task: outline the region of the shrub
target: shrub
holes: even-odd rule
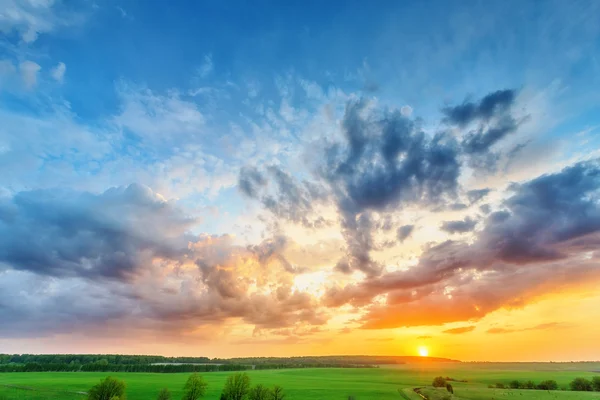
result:
[[[159,393],[157,397],[157,400],[169,400],[171,399],[171,395],[169,390],[167,388],[163,388]]]
[[[512,389],[517,389],[522,388],[522,386],[521,382],[517,380],[514,380],[509,383],[509,387]]]
[[[436,377],[435,377],[432,384],[433,387],[445,387],[446,385],[446,381],[444,377],[440,376]]]
[[[579,377],[580,378],[575,378],[570,384],[570,386],[571,390],[576,391],[592,391],[593,389],[592,382],[587,379]]]
[[[594,376],[592,379],[592,384],[594,391],[600,391],[600,376]]]
[[[449,383],[447,383],[446,386],[447,391],[452,394],[454,393],[452,385]]]
[[[495,387],[499,389],[504,389],[505,387],[506,386],[502,383],[496,383]]]
[[[547,381],[542,381],[541,383],[537,385],[537,389],[542,390],[558,390],[558,385],[556,381],[552,380],[545,380]]]
[[[125,388],[126,386],[124,382],[115,378],[107,377],[98,384],[94,386],[89,390],[88,395],[88,400],[114,400],[112,399],[125,400]]]
[[[184,391],[183,400],[196,400],[205,395],[207,386],[207,382],[201,376],[194,372],[188,379],[184,387]]]

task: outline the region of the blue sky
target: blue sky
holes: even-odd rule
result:
[[[110,293],[129,291],[135,283],[143,292],[177,283],[181,297],[193,281],[203,281],[195,290],[199,303],[222,297],[219,274],[192,265],[228,265],[234,281],[245,282],[238,300],[259,292],[268,295],[277,284],[304,298],[306,308],[292,310],[288,327],[298,339],[311,325],[332,333],[325,321],[334,321],[335,328],[361,320],[366,327],[405,328],[475,320],[467,313],[449,321],[389,321],[377,311],[382,299],[393,297],[400,288],[362,300],[339,300],[332,285],[346,289],[406,271],[427,270],[431,248],[448,240],[485,246],[503,209],[518,219],[522,210],[509,201],[525,194],[541,175],[576,176],[578,163],[597,159],[600,145],[600,5],[594,1],[416,1],[344,2],[114,1],[0,0],[0,217],[0,233],[33,243],[34,250],[16,255],[15,247],[0,250],[0,273],[16,287],[30,287],[37,281],[54,288],[45,293],[50,304],[59,304],[68,287]],[[259,316],[222,308],[218,323],[196,303],[178,309],[177,300],[164,299],[166,305],[138,304],[149,320],[176,319],[178,335],[198,326],[233,330],[237,341],[251,330],[275,337],[279,334]],[[39,329],[50,338],[65,332],[24,323],[41,310],[33,303],[26,310],[10,305],[27,330]],[[388,150],[378,153],[379,146],[407,152],[392,162],[413,158],[424,170],[383,163]],[[150,331],[137,317],[115,306],[114,312],[96,312],[108,321],[136,320],[135,329]],[[73,309],[63,324],[77,334],[85,334],[89,321],[78,323],[80,310]],[[463,105],[479,111],[464,120],[452,119],[450,110]],[[484,205],[466,202],[473,190],[489,190]],[[597,195],[578,187],[569,189],[573,201]],[[122,248],[105,237],[107,225],[124,238]],[[389,139],[385,129],[413,132],[402,139]],[[265,275],[253,282],[250,258]],[[526,297],[538,291],[532,285],[513,295]],[[184,278],[172,272],[183,265],[192,271]],[[579,202],[579,206],[595,218],[593,206]],[[442,291],[446,295],[460,284],[449,282]],[[506,305],[502,301],[485,311],[492,314]],[[403,226],[410,239],[393,235]],[[60,336],[47,348],[61,349]],[[54,243],[45,240],[61,233],[65,236]],[[447,231],[446,226],[459,226],[464,232]],[[284,273],[264,272],[265,264]],[[104,307],[90,300],[90,307]]]

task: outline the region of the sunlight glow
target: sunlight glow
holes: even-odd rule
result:
[[[418,348],[418,352],[421,357],[427,357],[429,353],[429,352],[427,348],[428,347],[422,346]]]

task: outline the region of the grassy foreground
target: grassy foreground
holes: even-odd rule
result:
[[[287,400],[337,399],[344,400],[353,395],[357,400],[378,399],[400,399],[423,400],[411,389],[430,385],[435,376],[440,375],[468,381],[464,382],[452,382],[455,392],[453,399],[491,400],[504,399],[534,400],[555,399],[573,400],[578,399],[600,399],[600,393],[585,392],[491,389],[487,385],[509,382],[514,379],[540,381],[550,379],[556,380],[560,387],[566,387],[573,378],[581,376],[589,379],[600,371],[600,364],[469,364],[465,363],[447,365],[406,365],[373,369],[299,369],[248,371],[252,384],[281,385],[285,390]],[[153,400],[161,388],[166,387],[172,392],[174,400],[181,399],[183,385],[190,374],[114,373],[60,372],[41,372],[37,373],[0,373],[0,399],[38,400],[47,399],[70,400],[83,400],[86,396],[74,392],[84,392],[103,378],[109,375],[126,381],[128,400]],[[202,374],[209,384],[206,400],[218,399],[229,372],[213,372]],[[446,391],[427,388],[428,393],[433,400],[448,395]],[[14,387],[35,389],[30,391]]]

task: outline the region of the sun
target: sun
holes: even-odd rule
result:
[[[429,352],[427,348],[428,347],[422,346],[418,348],[418,352],[421,357],[427,357],[429,353]]]

